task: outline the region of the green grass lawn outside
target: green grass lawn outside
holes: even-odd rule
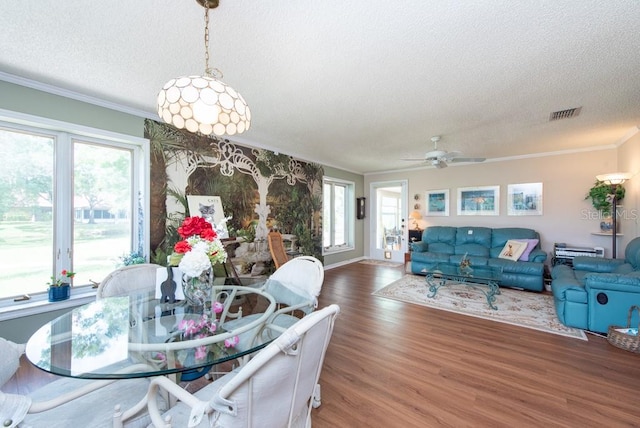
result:
[[[45,292],[52,273],[53,250],[52,245],[52,227],[50,222],[0,222],[0,298]],[[120,263],[119,257],[130,252],[129,224],[124,222],[118,223],[98,223],[94,224],[78,223],[74,224],[74,270],[77,274],[74,280],[74,286],[88,285],[92,281],[99,282]]]

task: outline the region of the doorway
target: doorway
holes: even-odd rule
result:
[[[404,255],[407,251],[407,211],[408,201],[407,180],[371,183],[370,187],[371,203],[370,242],[370,254],[372,259],[404,263]]]

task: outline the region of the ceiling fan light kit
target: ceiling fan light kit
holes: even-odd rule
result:
[[[218,136],[239,134],[244,132],[250,128],[251,112],[244,98],[230,86],[220,80],[223,76],[221,70],[209,68],[209,9],[218,7],[218,0],[196,0],[205,10],[205,31],[204,35],[205,49],[205,71],[203,76],[184,76],[169,80],[159,93],[157,101],[158,109],[158,114],[162,120],[180,129],[186,128],[190,132],[199,132],[205,135],[214,134]]]
[[[434,150],[425,153],[424,158],[420,159],[411,158],[402,160],[413,161],[420,161],[428,163],[439,169],[447,167],[449,162],[484,162],[487,158],[467,158],[461,157],[462,153],[458,151],[453,151],[449,152],[438,149],[437,145],[441,138],[440,136],[434,136],[430,138],[434,145]]]

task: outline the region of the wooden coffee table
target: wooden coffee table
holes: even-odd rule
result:
[[[425,268],[420,272],[426,275],[426,282],[429,287],[429,293],[428,297],[432,298],[436,296],[438,290],[442,287],[450,283],[462,284],[481,291],[485,295],[489,307],[494,310],[499,309],[493,304],[496,300],[495,296],[500,294],[499,282],[503,273],[501,268],[488,266],[472,266],[470,271],[463,273],[457,265],[437,264],[430,268]]]

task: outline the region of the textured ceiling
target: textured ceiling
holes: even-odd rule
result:
[[[220,6],[211,12],[211,64],[224,72],[223,80],[241,93],[252,109],[252,129],[232,140],[278,151],[361,173],[419,166],[399,159],[420,157],[432,148],[430,136],[442,135],[441,149],[462,151],[465,156],[497,158],[598,147],[619,143],[640,125],[640,38],[638,34],[640,7],[638,0],[499,1],[495,0],[409,0],[393,2],[376,0],[278,1],[220,0]],[[84,0],[2,0],[0,11],[0,71],[121,104],[157,119],[155,101],[159,89],[172,77],[204,72],[203,9],[193,0],[115,0],[91,3]],[[550,112],[582,106],[579,117],[549,123]]]

